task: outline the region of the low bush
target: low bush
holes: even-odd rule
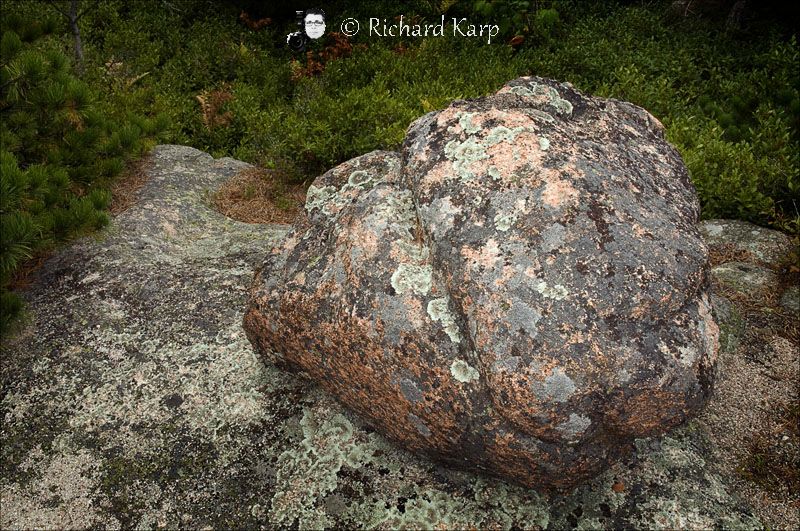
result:
[[[58,50],[38,45],[41,38],[56,28],[55,20],[25,18],[11,13],[2,17],[0,31],[0,170],[0,331],[4,331],[21,309],[20,300],[8,289],[14,275],[22,263],[33,255],[79,234],[99,228],[108,222],[107,209],[111,197],[108,187],[110,180],[122,170],[129,159],[143,152],[150,138],[167,125],[162,120],[133,115],[124,120],[114,119],[94,105],[95,96],[90,88],[71,73],[68,59]]]
[[[452,37],[419,39],[355,38],[345,54],[334,49],[342,43],[332,38],[312,46],[310,56],[293,57],[283,44],[283,35],[292,28],[293,18],[276,19],[256,31],[243,22],[235,2],[216,11],[152,9],[136,4],[107,0],[87,18],[87,56],[95,64],[94,86],[107,91],[107,100],[130,111],[164,111],[173,119],[172,141],[192,145],[218,156],[228,155],[281,171],[288,182],[308,182],[331,166],[368,150],[397,148],[409,123],[423,113],[444,107],[453,99],[477,97],[491,92],[513,77],[529,74],[567,80],[586,92],[631,101],[648,109],[666,125],[668,136],[684,156],[701,198],[704,217],[734,217],[796,233],[798,229],[798,132],[800,108],[797,42],[769,28],[753,28],[751,33],[726,31],[724,21],[669,16],[669,3],[629,6],[600,3],[579,5],[573,2],[409,2],[394,9],[378,2],[333,6],[327,16],[333,30],[338,16],[392,16],[414,8],[418,20],[437,20],[441,13],[507,20],[507,38],[522,31],[526,38],[522,45],[499,42],[491,45]],[[205,5],[199,0],[181,5]]]

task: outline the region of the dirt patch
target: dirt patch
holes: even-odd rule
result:
[[[303,208],[305,201],[305,189],[299,185],[292,186],[284,184],[276,173],[259,168],[250,168],[239,173],[227,181],[213,197],[213,205],[221,213],[235,220],[247,223],[292,223]]]
[[[800,463],[800,440],[795,426],[798,403],[797,385],[798,371],[797,345],[784,338],[775,338],[766,344],[761,337],[746,334],[736,353],[723,360],[715,400],[711,402],[702,419],[713,433],[717,434],[719,464],[727,476],[732,479],[740,496],[751,501],[758,515],[773,528],[790,529],[799,525],[800,493],[797,489],[798,479],[795,467]]]
[[[780,307],[771,296],[768,301],[754,299],[715,284],[715,292],[730,298],[743,322],[736,350],[720,357],[720,371],[713,400],[701,417],[711,432],[716,434],[719,451],[719,462],[726,475],[733,480],[741,496],[751,501],[760,518],[775,528],[796,528],[800,523],[800,475],[796,472],[800,462],[800,430],[798,426],[800,366],[800,319]]]

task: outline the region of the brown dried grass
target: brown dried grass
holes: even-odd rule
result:
[[[709,257],[710,265],[713,267],[730,262],[747,262],[765,266],[769,265],[760,261],[751,253],[745,250],[739,249],[731,244],[721,244],[709,246]]]
[[[149,178],[147,170],[151,162],[151,158],[149,155],[128,164],[121,174],[117,176],[111,186],[112,199],[109,208],[109,213],[113,216],[120,214],[135,204],[138,199],[138,193]]]
[[[301,213],[305,203],[305,188],[300,185],[290,186],[283,183],[275,172],[259,168],[251,168],[238,173],[227,181],[213,197],[213,205],[221,213],[233,219],[246,223],[276,223],[289,224]]]

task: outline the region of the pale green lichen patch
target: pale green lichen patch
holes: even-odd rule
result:
[[[559,114],[571,115],[573,110],[572,104],[567,100],[556,97],[551,101],[551,105]]]
[[[459,178],[466,180],[476,177],[470,170],[471,165],[475,162],[489,158],[484,146],[472,135],[463,142],[452,140],[445,145],[445,155],[448,159],[453,161],[453,168]]]
[[[439,321],[447,334],[454,343],[461,343],[461,336],[455,318],[448,308],[448,298],[439,298],[429,301],[427,307],[427,313],[433,321]]]
[[[339,189],[332,186],[327,186],[316,188],[312,191],[311,186],[307,192],[306,204],[305,208],[309,214],[314,210],[318,210],[327,216],[335,216],[344,206],[350,202],[355,192],[356,194],[368,186],[373,181],[369,180],[360,185],[345,184]]]
[[[480,127],[473,123],[474,113],[459,113],[459,124],[462,128],[465,133],[469,135],[476,133],[480,131]]]
[[[364,188],[372,181],[372,177],[370,173],[364,170],[356,170],[350,174],[348,180],[348,184],[352,186],[356,186]]]
[[[635,466],[618,464],[589,484],[578,488],[551,510],[550,524],[553,529],[586,528],[697,529],[763,529],[763,525],[749,513],[744,503],[730,494],[722,483],[720,477],[703,458],[704,453],[696,445],[704,435],[688,427],[661,439],[640,439],[635,442],[638,450]]]
[[[518,135],[524,132],[529,132],[533,129],[523,126],[519,126],[512,129],[505,126],[497,126],[491,130],[484,140],[484,144],[487,148],[503,142],[513,143]]]
[[[74,454],[68,448],[58,449],[49,457],[38,447],[29,454],[23,466],[40,468],[42,473],[34,482],[23,487],[15,484],[5,484],[6,477],[0,484],[0,529],[43,529],[82,528],[93,525],[113,529],[121,528],[120,523],[112,517],[107,519],[96,501],[95,494],[98,473],[96,458],[87,450],[79,450]]]
[[[487,478],[479,477],[473,484],[475,502],[485,509],[490,521],[498,521],[496,526],[487,526],[482,528],[495,528],[510,529],[516,526],[522,529],[547,529],[551,519],[550,505],[547,498],[529,489],[524,489]]]
[[[338,412],[336,405],[321,393],[315,391],[316,401],[313,407],[306,407],[298,424],[299,440],[296,445],[289,445],[278,457],[276,465],[276,489],[270,504],[269,521],[275,524],[291,525],[296,520],[302,529],[330,527],[334,523],[324,509],[324,505],[316,501],[335,490],[338,484],[338,473],[344,466],[357,467],[369,462],[376,449],[371,442],[356,436],[354,427],[348,418]]]
[[[550,146],[550,142],[548,138],[543,136],[539,138],[539,144],[540,148],[543,152],[548,150]]]
[[[503,232],[508,231],[517,219],[517,215],[514,213],[497,213],[493,219],[493,221],[497,230]]]
[[[497,167],[493,166],[490,166],[487,171],[488,175],[495,181],[498,181],[502,179],[502,176],[500,172]]]
[[[490,130],[484,139],[480,141],[474,136],[470,136],[462,142],[455,140],[450,140],[445,146],[444,152],[447,159],[453,161],[453,168],[457,177],[463,180],[474,179],[475,175],[471,170],[471,166],[476,162],[490,158],[485,150],[502,142],[513,143],[522,132],[533,132],[533,128],[522,126],[511,128],[501,125]],[[492,166],[486,172],[495,180],[499,180],[500,174],[496,167]]]
[[[532,492],[507,486],[499,482],[478,477],[467,484],[475,494],[469,497],[455,496],[430,484],[416,486],[410,491],[401,491],[402,505],[388,504],[369,498],[363,500],[356,506],[350,509],[358,515],[357,522],[369,529],[510,529],[516,526],[525,529],[546,529],[549,517],[546,500]],[[463,474],[452,474],[462,480]]]
[[[191,346],[146,340],[133,336],[105,331],[93,339],[103,344],[136,345],[145,361],[123,356],[113,365],[106,365],[99,374],[104,383],[96,387],[86,387],[77,404],[77,410],[70,420],[70,427],[91,431],[103,429],[117,418],[128,418],[149,423],[164,423],[172,413],[162,405],[167,390],[181,397],[181,407],[189,427],[194,430],[202,430],[209,439],[217,439],[220,429],[262,418],[264,405],[259,389],[265,383],[257,377],[261,364],[253,354],[242,356],[241,352],[248,352],[248,342],[238,322],[234,321],[229,328],[219,332],[216,341],[197,343]],[[135,434],[121,428],[119,443],[132,456],[141,442]],[[179,363],[184,376],[179,383],[169,381],[170,375],[164,372],[164,365]],[[190,362],[200,358],[207,362],[200,366]],[[131,382],[128,386],[120,387],[118,381]],[[197,373],[202,370],[206,378]]]
[[[528,97],[532,97],[535,95],[533,91],[528,88],[521,86],[514,86],[509,89],[509,92],[518,95]]]
[[[520,216],[525,214],[526,210],[526,199],[520,198],[513,192],[494,193],[491,197],[491,204],[496,213],[493,218],[493,222],[496,230],[502,232],[508,231],[514,224]]]
[[[467,383],[477,380],[479,378],[479,374],[478,370],[471,366],[465,361],[457,358],[450,366],[450,373],[458,382]]]
[[[312,184],[307,190],[305,208],[309,213],[316,209],[322,209],[333,197],[337,191],[337,187],[329,186],[317,187]]]
[[[542,121],[546,123],[551,123],[555,122],[555,118],[550,114],[535,108],[525,109],[522,111],[529,116],[533,117],[534,119]]]
[[[384,179],[384,174],[374,170],[356,169],[348,175],[346,183],[340,188],[333,186],[316,186],[312,184],[307,190],[305,208],[308,213],[318,210],[328,216],[334,215],[351,201],[353,197],[364,190],[368,190]],[[391,172],[396,170],[397,163],[389,158],[384,159],[386,171]],[[356,162],[356,168],[361,164],[361,158]]]
[[[398,236],[405,238],[409,238],[413,236],[413,232],[417,224],[417,220],[412,193],[406,189],[401,191],[395,191],[383,198],[375,207],[373,213],[365,218],[365,223],[373,227],[377,230],[386,225],[390,226]]]
[[[408,291],[420,295],[425,295],[430,291],[432,279],[432,267],[429,265],[418,265],[401,263],[391,277],[391,284],[397,294],[402,294]]]
[[[398,240],[394,242],[408,260],[416,262],[425,262],[429,257],[430,252],[427,246],[419,244],[415,242],[410,242],[407,240]]]
[[[573,106],[568,100],[562,99],[558,91],[554,88],[550,86],[533,82],[529,82],[529,88],[518,86],[511,87],[508,91],[515,94],[536,99],[544,98],[545,102],[560,114],[571,115],[573,110]]]
[[[541,280],[534,284],[534,289],[544,297],[559,300],[564,299],[568,294],[568,290],[563,285],[557,284],[553,286],[548,285],[545,281]]]
[[[549,99],[549,103],[558,113],[562,114],[571,115],[573,108],[571,103],[567,100],[561,98],[559,92],[553,87],[542,85],[537,85],[535,90],[540,93],[544,91]]]

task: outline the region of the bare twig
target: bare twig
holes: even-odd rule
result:
[[[83,54],[81,34],[78,22],[85,14],[95,8],[99,4],[99,0],[96,0],[79,12],[78,5],[79,0],[70,0],[70,6],[68,11],[60,8],[56,2],[50,4],[55,10],[67,19],[75,41],[75,50],[76,60],[79,72],[83,73]]]

